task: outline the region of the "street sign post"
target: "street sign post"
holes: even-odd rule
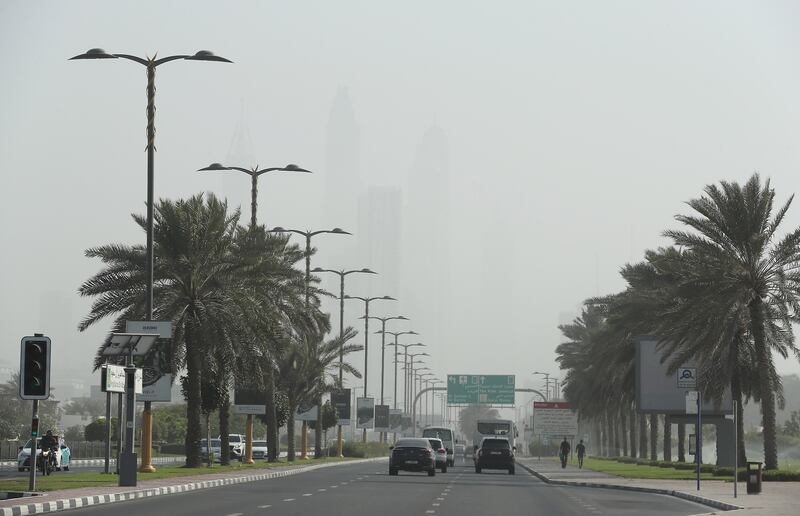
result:
[[[339,389],[331,393],[331,402],[336,411],[338,423],[336,424],[343,426],[349,426],[351,421],[351,389]]]
[[[515,375],[448,375],[447,384],[447,401],[448,405],[469,404],[484,404],[513,405],[515,401]]]
[[[357,428],[362,429],[372,429],[374,425],[375,411],[374,398],[370,397],[360,397],[356,399],[357,417]]]
[[[676,373],[677,377],[677,388],[693,389],[697,389],[697,375],[696,368],[692,367],[679,367]]]
[[[266,398],[266,392],[258,389],[234,388],[234,411],[239,414],[258,415],[266,414],[265,402]]]
[[[382,405],[378,404],[380,405],[375,405],[375,421],[374,430],[377,432],[389,432],[390,428],[389,420],[390,416],[390,410],[389,405]]]

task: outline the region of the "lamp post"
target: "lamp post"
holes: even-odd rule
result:
[[[369,318],[381,321],[381,330],[374,332],[382,334],[381,349],[381,373],[380,396],[380,404],[384,405],[384,387],[385,365],[385,349],[386,345],[385,341],[386,329],[386,322],[392,320],[409,320],[400,314],[399,316],[385,317],[377,317],[373,316]],[[382,432],[380,438],[381,442],[386,442],[386,433]],[[364,319],[366,316],[362,316]]]
[[[311,272],[310,265],[310,261],[312,250],[311,243],[311,239],[315,236],[323,234],[331,234],[350,235],[352,234],[338,227],[328,230],[308,230],[288,229],[278,226],[269,231],[273,233],[293,233],[298,234],[304,237],[306,241],[305,264],[305,307],[309,311],[310,283],[310,278]],[[321,446],[322,441],[321,406],[318,406],[315,434],[315,457],[319,458],[322,455]],[[307,421],[303,420],[302,426],[301,447],[302,445],[301,459],[307,459]],[[294,417],[293,414],[288,417]]]
[[[278,171],[311,173],[311,171],[302,168],[294,164],[289,164],[284,167],[274,167],[259,169],[257,165],[250,169],[234,166],[225,166],[219,163],[213,163],[208,166],[197,170],[200,171],[238,171],[251,175],[251,228],[255,228],[257,219],[257,209],[258,177],[269,172]],[[245,440],[245,455],[243,459],[243,463],[248,464],[253,464],[252,454],[253,430],[253,414],[248,414],[246,419]]]
[[[550,394],[549,385],[549,381],[550,374],[545,372],[541,372],[535,371],[531,374],[537,375],[541,375],[545,377],[546,387],[546,401],[549,401]]]
[[[348,270],[343,270],[325,269],[317,267],[310,272],[317,273],[326,272],[339,275],[340,279],[340,294],[339,298],[340,304],[340,308],[339,335],[341,340],[343,336],[344,324],[343,320],[344,314],[345,286],[345,276],[356,273],[369,274],[378,274],[367,268]],[[340,340],[339,361],[339,369],[338,374],[339,388],[343,388],[343,342]],[[343,458],[343,442],[342,425],[337,425],[337,453],[340,458]]]
[[[434,411],[435,396],[434,398],[435,391],[431,391],[431,397],[430,424],[433,425],[434,421],[435,409]],[[428,381],[431,387],[435,387],[436,385],[444,383],[441,379],[434,378]],[[426,403],[427,405],[427,400]]]
[[[398,397],[397,393],[398,365],[398,347],[403,345],[405,351],[411,345],[406,345],[398,344],[398,337],[405,334],[412,335],[418,335],[418,333],[412,330],[408,331],[398,332],[384,332],[394,336],[394,343],[388,346],[394,346],[394,380],[393,403],[393,409],[397,410],[397,403]],[[393,440],[396,441],[397,437],[397,433],[393,432]],[[412,346],[424,346],[424,344],[418,343]]]
[[[412,383],[413,379],[414,361],[416,356],[430,356],[429,354],[424,352],[418,353],[405,353],[405,359],[411,358],[410,365],[408,363],[404,369],[406,369],[405,387],[406,391],[406,400],[404,403],[405,410],[409,413],[413,403],[413,387]],[[421,359],[417,364],[424,363]]]
[[[344,295],[344,299],[354,299],[363,301],[365,305],[365,313],[364,317],[365,323],[365,344],[364,349],[365,353],[364,372],[364,397],[367,397],[368,381],[367,372],[368,374],[368,347],[369,325],[369,305],[371,301],[378,300],[390,300],[395,301],[396,299],[390,296],[364,297]],[[367,429],[363,428],[362,442],[366,442],[367,436]]]
[[[302,168],[295,164],[289,164],[283,167],[272,167],[261,169],[256,166],[248,169],[243,167],[233,166],[225,166],[219,163],[213,163],[208,166],[197,170],[200,171],[219,171],[232,170],[242,172],[251,176],[251,226],[255,228],[256,222],[257,194],[258,190],[258,177],[264,174],[275,171],[310,173],[312,172]]]
[[[232,63],[227,59],[216,55],[204,49],[193,54],[183,54],[164,57],[158,59],[154,56],[145,58],[127,54],[111,54],[100,48],[93,48],[82,54],[70,58],[70,60],[111,59],[125,59],[142,65],[146,67],[147,85],[146,91],[147,99],[147,127],[146,131],[147,143],[147,205],[146,265],[145,276],[146,285],[145,302],[145,316],[148,321],[153,320],[153,295],[154,249],[153,245],[154,207],[154,190],[155,114],[155,75],[156,67],[175,60],[210,61]],[[152,419],[151,402],[146,401],[142,417],[142,462],[139,472],[155,472],[152,462]]]
[[[434,376],[431,369],[427,367],[417,368],[414,384],[414,388],[415,390],[414,395],[412,398],[412,407],[417,395],[422,391],[423,387],[423,382],[426,377],[430,376]],[[411,420],[417,419],[415,420],[419,423],[422,419],[424,397],[420,402],[419,411],[420,417],[416,419],[416,410],[415,410]]]

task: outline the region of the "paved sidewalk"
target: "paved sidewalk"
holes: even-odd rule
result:
[[[697,492],[695,480],[669,480],[629,479],[586,469],[579,469],[571,463],[563,470],[558,462],[547,459],[521,458],[516,461],[527,467],[544,480],[563,485],[575,485],[660,492],[687,499],[692,499],[701,503],[716,502],[717,509],[709,507],[709,514],[724,514],[723,506],[735,506],[740,508],[727,514],[747,516],[797,516],[799,512],[796,498],[800,483],[796,482],[763,482],[762,493],[758,495],[747,495],[745,482],[738,482],[738,497],[733,498],[733,482],[717,480],[701,481],[701,490]],[[698,500],[699,496],[707,501]]]
[[[0,500],[0,516],[11,516],[52,512],[94,505],[125,501],[140,498],[171,494],[226,485],[284,477],[328,467],[357,464],[363,462],[385,460],[387,458],[362,459],[314,464],[312,460],[308,465],[279,467],[264,469],[251,469],[245,472],[233,472],[177,477],[139,481],[137,487],[106,486],[45,492],[37,496],[5,500]]]

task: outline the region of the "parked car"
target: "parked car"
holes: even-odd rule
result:
[[[211,452],[213,455],[215,461],[219,462],[221,458],[221,440],[212,438],[211,441]],[[200,443],[201,447],[200,454],[202,461],[208,461],[208,448],[206,439],[201,439]]]
[[[253,459],[266,459],[268,454],[267,441],[253,441],[252,456]]]
[[[430,444],[435,453],[435,457],[436,467],[440,469],[442,473],[447,473],[448,461],[447,452],[443,443],[441,439],[433,438],[427,438]]]
[[[397,475],[399,470],[420,472],[425,471],[430,477],[435,476],[436,462],[435,453],[428,440],[424,438],[400,438],[392,448],[389,463],[389,475]]]
[[[240,460],[244,457],[245,451],[245,436],[241,434],[229,434],[229,445],[230,459],[235,460]]]
[[[500,469],[507,470],[510,475],[515,474],[515,467],[514,450],[507,439],[499,437],[486,437],[481,440],[481,443],[477,450],[475,460],[475,472],[480,474],[483,469]]]
[[[70,464],[71,452],[63,437],[59,435],[54,435],[60,445],[56,451],[56,471],[69,471]],[[17,459],[19,472],[25,471],[30,469],[30,460],[31,444],[32,440],[29,439],[24,445],[20,447]],[[37,465],[41,457],[42,451],[40,447],[41,436],[36,441]]]

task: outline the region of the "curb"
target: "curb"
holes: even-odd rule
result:
[[[23,504],[5,508],[0,508],[0,516],[17,516],[46,513],[104,504],[114,503],[152,497],[230,485],[285,477],[329,467],[348,465],[385,460],[385,457],[374,458],[307,466],[274,472],[173,485],[118,493],[62,499],[48,502]]]
[[[666,495],[687,500],[721,510],[726,511],[743,509],[743,507],[713,499],[678,491],[666,489],[635,486],[628,486],[613,484],[560,480],[554,480],[526,465],[520,462],[516,463],[547,484],[567,486],[586,487],[611,489],[650,493]]]
[[[70,460],[68,466],[80,466],[103,465],[105,461],[102,457],[98,459],[80,459]],[[154,457],[150,460],[152,464],[167,464],[185,461],[185,457],[181,456],[177,457]],[[10,467],[17,468],[17,461],[2,461],[0,464],[0,468],[5,467]],[[110,464],[115,464],[116,460],[113,456],[110,460]]]

